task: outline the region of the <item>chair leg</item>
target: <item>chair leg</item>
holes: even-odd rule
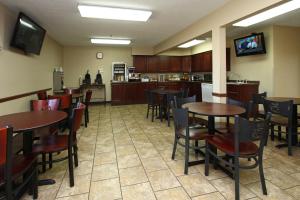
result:
[[[167,111],[168,125],[169,128],[170,126],[170,109],[168,107]]]
[[[185,163],[184,174],[186,174],[187,176],[188,172],[189,157],[189,138],[187,137],[185,137]]]
[[[234,171],[235,187],[235,200],[240,200],[240,195],[239,180],[239,159],[236,155],[234,158]]]
[[[70,187],[73,187],[74,185],[74,174],[73,163],[72,148],[73,147],[69,147],[68,150],[68,159],[69,175]]]
[[[151,115],[152,119],[152,123],[154,120],[154,106],[152,106],[152,111]]]
[[[74,161],[75,167],[78,167],[78,146],[76,145],[73,146],[74,156]]]
[[[176,135],[175,136],[174,142],[173,146],[172,157],[171,157],[173,161],[175,158],[176,151],[178,139]]]
[[[33,189],[33,199],[38,199],[38,176],[37,163],[35,167],[34,171],[35,170],[33,178],[33,187],[32,185]]]
[[[199,141],[197,140],[195,140],[195,146],[196,148],[199,147]],[[200,151],[198,149],[195,149],[195,154],[196,154]]]
[[[53,161],[52,157],[52,153],[49,153],[48,157],[49,155],[49,167],[51,170],[53,162],[51,161]]]
[[[146,116],[148,120],[150,107],[148,104],[147,109],[147,115]]]
[[[274,141],[274,125],[271,125],[271,140]]]
[[[88,120],[87,115],[87,111],[86,109],[84,114],[85,122],[85,127],[87,127]]]
[[[281,141],[282,139],[282,137],[281,126],[278,126],[278,140]]]
[[[288,155],[291,156],[292,156],[292,131],[288,131]],[[288,128],[291,129],[291,127]]]
[[[206,141],[205,154],[205,176],[208,176],[209,174],[209,158],[210,160],[209,155],[210,157],[208,150],[208,144]]]
[[[45,173],[46,171],[46,154],[44,153],[42,153],[42,172]]]
[[[267,195],[267,192],[265,180],[263,169],[263,165],[262,156],[260,156],[258,160],[259,168],[259,172],[261,184],[264,196],[265,195]]]
[[[89,109],[88,108],[86,109],[87,113],[87,121],[89,124]]]

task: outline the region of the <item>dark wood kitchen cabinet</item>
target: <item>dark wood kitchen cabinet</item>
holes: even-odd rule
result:
[[[191,56],[183,56],[182,59],[182,72],[188,73],[191,72]]]
[[[253,99],[252,98],[253,94],[257,94],[259,90],[259,83],[250,83],[246,84],[227,84],[227,97],[230,98],[240,101],[244,102],[248,102]]]
[[[172,72],[182,72],[182,60],[181,56],[171,56],[169,57],[170,61],[170,67],[169,71]]]
[[[125,95],[125,85],[121,83],[115,83],[111,85],[111,101],[112,105],[122,105],[124,103]]]
[[[147,73],[147,56],[139,55],[137,56],[133,56],[133,65],[135,68],[135,72],[138,73]]]
[[[156,73],[158,72],[159,58],[158,56],[148,56],[147,59],[147,72],[150,73]]]
[[[166,73],[170,71],[170,57],[168,56],[159,56],[158,59],[159,72],[164,73]]]
[[[202,101],[202,95],[201,82],[188,82],[187,84],[186,82],[186,87],[190,88],[189,89],[189,96],[193,96],[196,95],[196,100],[198,101]]]

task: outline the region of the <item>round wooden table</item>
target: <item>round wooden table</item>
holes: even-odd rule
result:
[[[33,111],[31,112],[23,112],[0,116],[0,127],[3,127],[8,125],[13,127],[13,131],[16,133],[22,133],[23,135],[23,150],[24,154],[30,153],[32,151],[33,135],[33,130],[57,124],[58,123],[67,118],[67,113],[66,113],[62,111]],[[51,179],[47,179],[45,180],[39,180],[39,185],[44,185],[55,184],[55,181]]]
[[[268,97],[265,99],[272,101],[279,101],[277,102],[288,101],[293,100],[293,112],[292,129],[293,134],[292,137],[292,144],[296,146],[298,145],[298,136],[297,132],[298,132],[297,128],[298,124],[298,105],[300,105],[300,98],[298,97]],[[276,146],[279,147],[284,147],[288,145],[286,144],[280,144]]]

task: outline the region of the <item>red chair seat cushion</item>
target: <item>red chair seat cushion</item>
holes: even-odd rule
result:
[[[189,129],[189,135],[190,135],[189,139],[192,140],[204,140],[206,137],[208,133],[208,130],[206,129],[196,129],[198,128],[192,129],[193,128]],[[179,137],[184,138],[186,137],[186,133],[185,129],[181,129],[183,130],[180,130],[178,134],[179,134]]]
[[[14,156],[12,166],[13,166],[12,171],[13,179],[18,177],[24,173],[24,172],[28,170],[37,159],[36,155],[35,154],[31,154],[29,155],[25,155],[27,156],[22,155],[18,155]],[[1,186],[4,182],[4,174],[5,164],[1,165],[0,166],[0,184]]]
[[[220,135],[211,135],[206,137],[206,141],[211,145],[215,146],[218,149],[227,154],[231,155],[235,154],[234,140],[233,137],[228,137]],[[258,147],[255,143],[251,142],[241,142],[240,145],[239,149],[241,157],[243,156],[256,155],[258,151]]]
[[[35,144],[34,143],[32,151],[36,153],[46,153],[59,152],[68,149],[68,135],[49,135],[49,136],[41,138],[39,142]]]

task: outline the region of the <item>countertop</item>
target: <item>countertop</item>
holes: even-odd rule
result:
[[[157,81],[143,82],[133,82],[121,81],[119,82],[111,82],[111,84],[137,84],[141,83],[145,84],[150,83],[159,83],[157,84],[162,83],[160,84],[169,83],[213,83],[209,81],[167,81],[161,82]],[[234,81],[229,81],[228,80],[227,85],[259,85],[259,81],[247,81],[247,83],[245,83]]]

